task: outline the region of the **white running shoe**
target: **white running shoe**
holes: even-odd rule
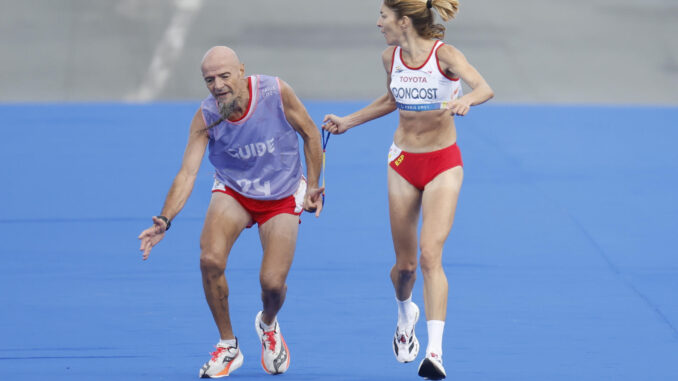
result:
[[[235,347],[218,345],[217,346],[215,351],[211,353],[211,359],[203,365],[199,373],[199,378],[219,378],[228,376],[242,365],[244,357],[238,347],[237,338]]]
[[[422,361],[419,366],[418,375],[427,379],[434,380],[440,380],[446,378],[446,373],[442,363],[442,359],[441,356],[435,353],[428,353]]]
[[[415,318],[411,325],[402,328],[397,326],[393,341],[393,350],[396,357],[397,361],[404,363],[410,362],[415,360],[419,351],[419,343],[415,334],[415,326],[419,317],[419,309],[416,304],[412,303],[415,309]]]
[[[267,373],[274,374],[281,374],[288,370],[290,362],[289,350],[281,333],[277,320],[273,329],[269,331],[264,331],[261,320],[262,312],[260,310],[255,319],[255,327],[262,345],[262,355],[261,362],[262,366]]]

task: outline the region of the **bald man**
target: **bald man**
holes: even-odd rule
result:
[[[242,365],[243,357],[231,326],[225,270],[230,251],[239,234],[245,229],[257,224],[263,249],[263,256],[259,273],[263,308],[255,317],[255,327],[262,345],[262,366],[267,373],[276,374],[285,372],[289,368],[290,356],[276,317],[284,302],[287,289],[286,280],[293,259],[301,213],[303,209],[319,216],[322,206],[321,196],[323,189],[317,186],[322,157],[321,139],[319,131],[290,86],[278,78],[261,75],[245,76],[245,69],[234,51],[228,47],[218,46],[210,49],[204,56],[201,67],[203,79],[211,95],[203,100],[192,121],[181,167],[171,186],[160,215],[152,217],[153,225],[140,234],[142,258],[147,259],[152,248],[163,238],[173,219],[184,206],[192,190],[205,150],[209,145],[209,158],[215,169],[215,181],[200,240],[201,253],[200,264],[205,295],[221,338],[215,351],[199,372],[201,378],[215,378],[227,376]],[[297,133],[303,139],[307,176],[303,177]]]

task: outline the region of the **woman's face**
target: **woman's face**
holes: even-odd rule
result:
[[[402,35],[402,30],[399,25],[396,13],[390,8],[382,3],[378,20],[377,25],[384,37],[388,45],[399,45],[397,43]]]

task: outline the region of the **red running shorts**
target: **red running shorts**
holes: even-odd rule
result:
[[[226,186],[218,180],[215,180],[211,193],[218,192],[224,193],[234,198],[250,215],[252,219],[247,227],[252,227],[255,223],[261,225],[273,217],[279,214],[290,214],[299,216],[303,210],[303,204],[306,191],[306,181],[302,176],[299,186],[294,194],[279,200],[258,200],[245,197],[234,190]]]
[[[403,151],[394,144],[390,147],[388,158],[390,167],[394,169],[398,174],[419,190],[423,191],[425,186],[439,174],[451,168],[463,165],[460,151],[456,143],[448,147],[436,151],[421,153],[411,153]]]

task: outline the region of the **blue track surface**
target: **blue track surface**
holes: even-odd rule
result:
[[[492,104],[474,108],[468,116],[457,120],[460,144],[465,164],[465,178],[455,223],[442,260],[451,285],[444,345],[445,363],[450,380],[678,380],[678,153],[678,108],[509,106]],[[210,194],[212,170],[205,161],[191,199],[149,261],[141,262],[136,235],[150,224],[150,216],[158,212],[179,165],[195,103],[149,104],[1,105],[0,179],[0,380],[193,380],[219,337],[201,291],[198,239]],[[304,215],[286,303],[279,316],[292,356],[291,370],[281,380],[415,380],[417,363],[397,364],[390,345],[397,312],[388,272],[394,260],[388,223],[385,162],[397,119],[392,115],[333,138],[328,145],[326,207],[320,219]],[[260,348],[252,324],[259,305],[258,267],[261,256],[256,230],[248,230],[234,247],[228,268],[233,325],[245,355],[245,365],[232,376],[237,380],[267,379],[259,363]],[[345,114],[366,104],[306,102],[316,123],[327,113]],[[426,326],[422,318],[417,326],[419,338],[426,344]],[[414,292],[414,301],[422,304],[421,275]]]

